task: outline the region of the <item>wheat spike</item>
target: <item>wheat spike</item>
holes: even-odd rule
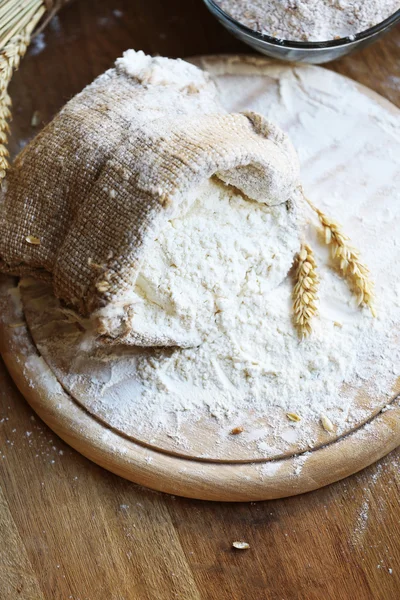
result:
[[[369,269],[360,261],[360,255],[358,250],[351,246],[349,238],[343,232],[340,225],[328,217],[309,200],[306,198],[307,203],[315,211],[323,228],[325,243],[331,247],[332,257],[338,261],[340,270],[355,286],[359,306],[367,306],[370,310],[372,315],[375,317],[376,313],[374,305],[374,285],[370,277]]]
[[[25,54],[29,41],[28,36],[24,35],[16,38],[12,38],[0,55],[0,181],[3,179],[9,166],[7,158],[9,154],[6,146],[9,130],[8,122],[11,117],[11,100],[7,90],[10,81],[14,70],[18,68],[21,58]]]
[[[318,311],[316,303],[318,298],[318,288],[319,280],[316,271],[317,267],[312,250],[307,244],[303,244],[297,257],[296,269],[295,274],[296,283],[293,290],[293,299],[294,321],[299,334],[303,338],[309,335],[312,331],[311,322],[312,318],[317,315]]]
[[[11,117],[11,109],[10,111],[11,100],[6,90],[1,97],[0,95],[0,181],[5,177],[6,171],[8,167],[8,162],[7,158],[9,154],[6,147],[7,139],[7,135],[9,132],[9,127],[8,122]]]
[[[32,32],[46,11],[44,0],[28,0],[23,3],[17,0],[0,0],[0,182],[4,177],[9,166],[7,158],[9,154],[6,147],[9,130],[8,123],[11,117],[11,100],[7,90],[14,71],[19,67],[20,62],[28,47]]]

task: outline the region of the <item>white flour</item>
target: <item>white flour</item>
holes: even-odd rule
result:
[[[351,37],[381,22],[400,8],[400,0],[217,0],[222,9],[238,21],[250,28],[267,35],[286,40],[299,41],[327,41],[336,38]]]
[[[253,313],[253,323],[265,327],[265,299],[286,277],[300,244],[298,212],[292,203],[271,208],[261,203],[250,200],[215,180],[205,184],[189,196],[179,210],[179,214],[169,222],[154,244],[135,284],[132,305],[132,329],[146,337],[188,341],[189,345],[198,345],[210,338],[218,337],[221,331],[243,327],[244,312]]]
[[[260,414],[273,407],[296,412],[304,420],[318,420],[322,413],[328,413],[335,424],[348,422],[354,415],[349,415],[352,397],[341,397],[341,384],[347,382],[356,388],[375,375],[376,393],[386,393],[387,368],[398,369],[392,362],[393,341],[391,332],[387,330],[388,320],[373,320],[366,311],[358,311],[346,285],[333,270],[322,274],[321,307],[322,319],[315,321],[313,335],[307,340],[300,342],[294,330],[291,315],[291,284],[289,278],[281,285],[264,295],[256,284],[232,312],[232,304],[218,315],[205,340],[198,348],[170,351],[160,350],[140,358],[138,371],[145,388],[139,410],[150,419],[159,419],[158,412],[171,413],[190,411],[196,407],[207,406],[213,416],[223,418],[253,411]],[[297,435],[290,430],[285,434],[289,443],[296,439]]]
[[[96,348],[88,354],[84,336],[74,325],[66,326],[65,316],[31,297],[28,318],[30,329],[41,352],[66,389],[91,412],[129,436],[184,452],[199,452],[208,457],[231,457],[233,449],[239,458],[270,457],[292,450],[305,450],[355,427],[388,402],[400,370],[400,345],[398,339],[400,319],[400,245],[397,238],[400,215],[400,118],[360,91],[354,83],[326,70],[310,67],[288,68],[274,63],[262,77],[261,58],[235,66],[234,61],[214,68],[223,105],[229,110],[258,110],[289,132],[301,159],[305,190],[320,207],[343,224],[368,265],[376,284],[378,319],[357,308],[348,286],[331,265],[326,248],[311,229],[306,235],[316,253],[320,279],[320,318],[314,321],[311,338],[300,343],[291,321],[291,277],[280,280],[289,265],[296,246],[296,235],[278,239],[286,220],[281,206],[275,209],[255,205],[259,217],[270,215],[268,232],[276,237],[275,242],[265,234],[265,260],[271,261],[273,245],[282,259],[275,279],[262,278],[269,291],[263,294],[256,268],[264,243],[253,236],[251,242],[256,252],[245,257],[253,264],[241,302],[223,301],[218,308],[212,286],[218,273],[205,272],[205,312],[189,313],[190,329],[197,330],[203,341],[198,348],[146,350]],[[171,260],[187,260],[183,251],[185,236],[199,216],[198,210],[178,216],[181,226],[159,238],[159,274]],[[167,289],[175,275],[173,266],[155,294],[162,295],[164,305],[177,309]],[[216,217],[221,224],[224,203],[233,201],[250,213],[252,204],[237,197],[228,201],[229,195],[219,198],[221,208]],[[209,251],[216,240],[201,227],[196,234]],[[242,261],[248,239],[227,248]],[[319,425],[322,413],[328,416],[336,429],[331,435]],[[230,223],[245,232],[247,224],[234,221],[239,211],[231,214]],[[207,215],[207,193],[202,200],[211,231],[219,232]],[[158,275],[147,264],[143,269],[154,283]],[[285,413],[291,411],[301,416],[300,422],[290,422]],[[228,270],[227,289],[235,289],[241,278],[231,280]],[[218,272],[223,276],[224,253],[218,256]],[[233,427],[244,427],[240,436],[228,434]],[[174,327],[187,325],[177,312]],[[360,401],[358,391],[367,391],[367,397]],[[167,248],[170,255],[162,257],[161,247]],[[198,284],[195,269],[189,279]],[[197,275],[206,267],[202,259]],[[186,249],[198,256],[196,247]],[[304,464],[297,463],[295,475]],[[214,190],[225,189],[214,183]]]

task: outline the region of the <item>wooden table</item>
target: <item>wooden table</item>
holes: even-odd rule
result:
[[[34,414],[18,392],[2,364],[0,367],[0,600],[173,600],[318,600],[325,599],[394,600],[400,597],[400,450],[391,454],[379,463],[346,480],[316,492],[286,500],[247,504],[216,504],[170,497],[141,488],[97,467],[64,444]],[[31,116],[38,110],[41,122],[47,122],[65,101],[113,63],[114,59],[129,47],[163,55],[178,56],[249,51],[220,27],[199,0],[159,2],[155,0],[81,0],[67,7],[32,47],[11,87],[14,106],[12,151],[17,152],[35,133]],[[365,84],[400,106],[400,33],[398,29],[369,49],[329,66]],[[234,540],[246,540],[252,547],[246,551],[233,551],[231,545]]]

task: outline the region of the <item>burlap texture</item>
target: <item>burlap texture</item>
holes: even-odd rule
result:
[[[238,188],[255,200],[275,204],[286,202],[298,181],[298,164],[294,150],[282,132],[258,115],[226,114],[217,100],[215,87],[199,69],[182,61],[147,57],[129,50],[115,67],[101,76],[68,103],[55,118],[19,155],[9,173],[2,192],[0,215],[0,271],[17,275],[30,275],[52,281],[55,295],[84,315],[115,311],[116,319],[98,320],[100,333],[112,340],[118,336],[119,324],[124,323],[124,307],[129,306],[129,295],[143,259],[164,223],[176,210],[185,192],[213,174]],[[29,244],[28,235],[40,239],[40,244]]]

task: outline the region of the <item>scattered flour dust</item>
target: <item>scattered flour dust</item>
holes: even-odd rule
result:
[[[31,56],[35,56],[41,53],[46,47],[45,35],[42,31],[41,33],[35,36],[32,41],[29,48],[29,53]]]
[[[133,435],[150,444],[167,435],[181,451],[196,445],[196,427],[216,423],[204,456],[227,456],[227,448],[239,445],[243,456],[277,458],[281,452],[309,450],[322,437],[327,441],[349,430],[383,407],[392,397],[392,388],[400,374],[400,246],[397,232],[400,217],[400,119],[360,93],[356,85],[326,70],[304,67],[287,70],[275,66],[276,84],[272,77],[265,86],[265,79],[255,76],[246,80],[246,107],[239,105],[237,92],[243,79],[232,74],[222,90],[223,102],[229,110],[256,109],[288,131],[298,151],[303,168],[303,184],[311,199],[342,224],[360,251],[376,283],[378,318],[358,308],[348,285],[334,269],[326,248],[310,226],[307,237],[315,251],[320,276],[320,317],[314,320],[312,336],[300,342],[291,322],[292,278],[288,272],[298,243],[296,230],[282,237],[282,228],[290,225],[290,214],[284,206],[276,209],[256,205],[255,235],[226,246],[238,262],[239,277],[232,265],[222,267],[226,258],[213,237],[195,231],[195,220],[205,218],[211,209],[204,194],[204,206],[188,206],[154,243],[154,259],[143,265],[138,300],[151,290],[159,306],[137,306],[150,324],[152,311],[168,312],[173,326],[197,332],[201,340],[199,347],[144,350],[87,345],[87,337],[76,328],[66,329],[65,317],[46,312],[36,297],[30,308],[35,307],[36,321],[30,322],[30,329],[42,354],[67,389],[91,412],[128,435]],[[252,204],[212,181],[217,224],[222,222],[222,207],[236,205],[238,214],[250,213]],[[184,287],[184,297],[180,299],[170,292],[183,274],[179,260],[194,266],[190,279],[206,302],[198,313],[192,312],[190,291]],[[185,240],[190,227],[206,251],[199,262],[199,248]],[[332,434],[321,429],[320,416],[327,415],[336,429]],[[356,395],[367,388],[369,400],[361,408]],[[259,262],[263,253],[268,264],[279,261],[266,273]],[[216,263],[208,266],[206,252],[215,252]],[[297,461],[294,475],[302,473],[304,459]],[[300,422],[290,422],[285,413],[297,413]],[[231,219],[241,233],[249,225]],[[234,427],[244,427],[240,435],[229,435]],[[265,218],[265,232],[261,240],[257,239]],[[57,319],[64,318],[63,327],[55,327]],[[272,474],[275,464],[259,476]],[[252,269],[247,273],[244,265],[247,260]],[[371,438],[368,426],[361,429]],[[258,90],[252,103],[252,90]]]
[[[238,21],[250,28],[264,34],[281,39],[297,41],[327,41],[336,38],[351,37],[381,22],[400,9],[400,0],[216,0],[222,9]]]
[[[292,282],[290,276],[262,295],[256,279],[242,303],[222,302],[199,348],[175,350],[159,350],[138,359],[138,372],[144,387],[140,403],[130,407],[137,416],[169,428],[177,420],[177,430],[184,421],[206,407],[210,414],[230,426],[246,426],[248,414],[265,415],[276,436],[275,442],[279,448],[302,442],[305,449],[314,442],[308,423],[319,422],[321,415],[328,415],[338,435],[367,416],[368,409],[358,409],[355,401],[358,391],[368,383],[370,398],[383,402],[391,397],[391,388],[399,374],[400,355],[398,342],[400,315],[399,305],[400,277],[396,261],[399,251],[395,228],[390,224],[398,222],[400,196],[396,182],[400,180],[400,161],[389,139],[399,139],[400,125],[369,99],[361,96],[353,84],[328,73],[322,82],[321,75],[304,69],[280,78],[278,87],[281,97],[277,99],[271,85],[271,113],[267,115],[292,134],[303,164],[306,185],[319,205],[322,198],[326,203],[325,210],[344,224],[371,270],[377,285],[378,319],[373,319],[367,310],[358,309],[348,285],[332,267],[327,250],[311,230],[307,234],[316,252],[320,278],[320,319],[315,319],[312,337],[300,343],[291,321],[291,298]],[[250,431],[240,434],[247,443],[256,442],[260,451],[269,456],[275,455],[273,444],[265,439],[265,428],[256,429],[253,423]],[[301,422],[290,423],[281,416],[288,411],[300,414]],[[355,161],[354,170],[348,158],[356,151],[363,165]],[[237,89],[240,80],[233,77],[227,84]],[[258,96],[254,110],[266,111]],[[349,131],[354,138],[352,148],[348,147]],[[338,173],[331,177],[332,165],[338,165]],[[259,90],[261,81],[254,76],[254,86]],[[229,87],[225,89],[230,98],[236,97]],[[299,112],[293,117],[294,101]],[[252,81],[248,77],[248,90],[252,90]],[[321,150],[321,130],[325,131]],[[276,252],[283,252],[280,243]]]
[[[300,342],[293,327],[291,305],[292,282],[290,277],[283,277],[289,270],[298,243],[297,230],[282,235],[282,221],[289,218],[282,210],[272,221],[271,208],[258,209],[267,219],[234,243],[233,249],[216,233],[221,229],[221,216],[226,213],[224,201],[215,212],[215,223],[211,221],[208,211],[213,207],[205,202],[203,209],[194,208],[192,224],[187,212],[158,239],[139,280],[143,300],[149,292],[154,292],[155,308],[146,302],[137,311],[142,322],[154,320],[158,327],[178,314],[184,324],[195,322],[201,338],[200,346],[184,349],[160,349],[138,356],[137,372],[143,387],[141,402],[131,408],[146,422],[169,424],[166,414],[187,418],[198,409],[206,407],[212,416],[223,421],[227,419],[235,425],[244,425],[236,416],[248,414],[268,415],[283,443],[292,444],[308,431],[307,423],[319,421],[322,415],[328,415],[338,433],[362,416],[352,404],[358,389],[372,379],[372,392],[381,398],[390,392],[389,380],[399,373],[394,356],[400,358],[397,346],[397,334],[393,327],[398,317],[398,304],[391,298],[380,297],[382,316],[374,320],[367,310],[358,310],[346,282],[329,266],[323,247],[319,248],[323,269],[321,319],[315,319],[313,335]],[[273,412],[281,414],[282,410],[299,414],[300,422],[292,423],[285,419],[285,427],[274,422]],[[210,238],[202,227],[192,236],[200,214],[204,215],[204,225],[209,224]],[[275,453],[269,444],[260,440],[257,447],[272,457]],[[220,254],[213,255],[215,241],[224,241]],[[270,269],[271,259],[280,254],[277,270]],[[236,198],[244,214],[251,209],[245,206],[246,200]],[[184,262],[194,268],[177,276]],[[343,383],[352,387],[351,393],[343,394]],[[242,233],[247,224],[237,222],[237,231]],[[225,203],[233,202],[230,192],[225,192]],[[303,464],[300,460],[296,470],[300,473]],[[202,309],[193,313],[198,305]]]

